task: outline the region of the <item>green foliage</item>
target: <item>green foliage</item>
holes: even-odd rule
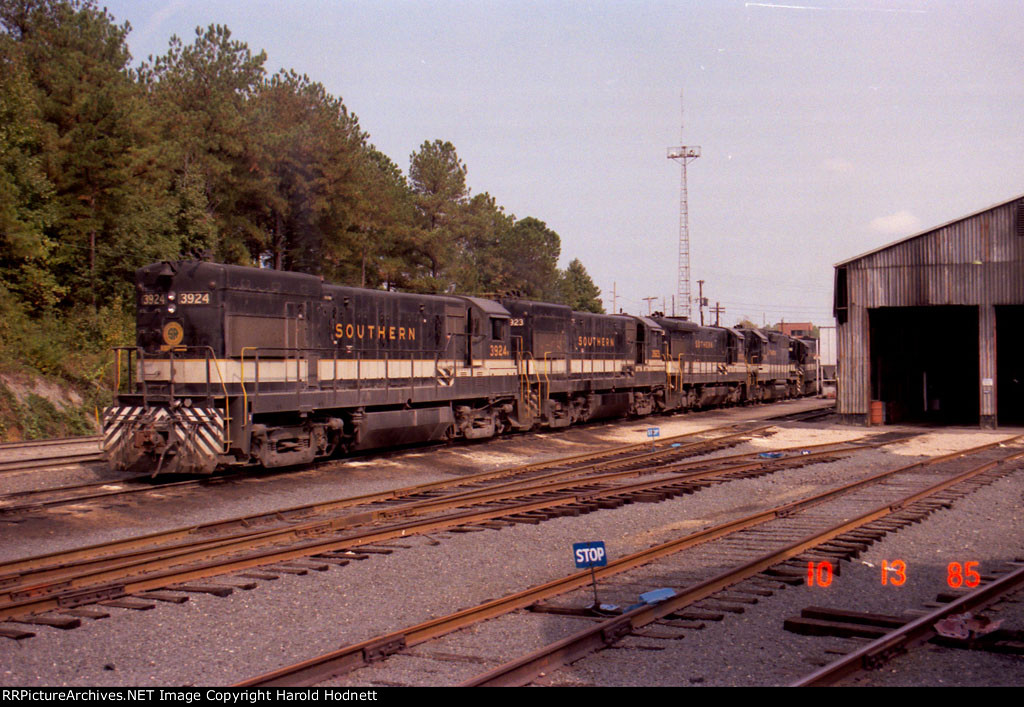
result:
[[[351,233],[346,243],[339,244],[351,254],[347,260],[337,247],[328,250],[328,256],[334,255],[333,264],[332,280],[367,287],[386,287],[390,289],[408,289],[412,274],[409,264],[416,213],[413,195],[408,183],[398,166],[385,155],[371,145],[366,148],[366,161],[364,175],[365,191],[369,212],[372,217],[362,229]],[[345,277],[340,271],[346,262],[352,275]]]
[[[2,88],[4,111],[19,118],[20,127],[6,133],[4,156],[8,184],[15,183],[14,193],[20,196],[20,212],[10,219],[12,208],[5,208],[5,221],[20,226],[5,233],[4,263],[9,269],[20,257],[27,270],[25,278],[3,278],[39,311],[55,304],[66,310],[87,303],[96,308],[113,297],[129,293],[131,272],[145,262],[176,253],[178,240],[159,197],[159,176],[147,167],[146,138],[139,119],[146,114],[142,93],[128,72],[127,25],[120,26],[91,0],[27,0],[3,5],[0,14],[0,61],[10,70]]]
[[[408,174],[371,144],[356,116],[321,84],[290,70],[267,76],[265,52],[255,52],[223,26],[198,27],[190,44],[172,36],[165,53],[129,69],[128,24],[120,24],[94,0],[0,0],[0,366],[72,382],[88,400],[98,400],[109,368],[109,347],[133,341],[134,270],[153,261],[193,257],[309,272],[343,284],[415,291],[499,294],[514,291],[532,299],[565,301],[579,308],[600,311],[599,293],[578,261],[559,272],[560,238],[541,219],[515,219],[487,192],[470,195],[466,167],[450,141],[425,141],[410,157]],[[43,406],[41,416],[24,430],[52,429],[54,414]]]
[[[172,36],[166,53],[129,70],[128,31],[92,0],[25,0],[0,4],[0,181],[0,282],[39,315],[54,307],[69,313],[86,304],[97,311],[115,298],[130,299],[132,274],[138,266],[160,259],[195,257],[309,272],[346,284],[430,292],[496,293],[515,290],[535,299],[560,298],[559,237],[536,218],[514,219],[486,192],[470,197],[466,167],[449,141],[426,141],[410,157],[408,180],[395,163],[372,146],[354,114],[320,84],[289,70],[266,77],[266,53],[252,51],[221,25],[197,28],[191,44]]]
[[[577,310],[598,313],[605,313],[600,298],[600,291],[593,282],[583,265],[578,259],[574,259],[563,273],[561,281],[562,302]]]
[[[262,135],[263,170],[269,175],[268,212],[262,228],[269,234],[269,247],[260,257],[275,267],[323,275],[325,262],[323,256],[329,245],[350,252],[367,250],[367,235],[381,229],[376,191],[383,189],[379,162],[373,159],[357,120],[338,99],[327,93],[323,86],[293,72],[280,72],[264,85],[254,100]],[[354,273],[343,266],[340,279],[350,281]]]
[[[561,293],[561,275],[556,264],[561,250],[560,237],[541,220],[531,217],[526,217],[516,222],[501,248],[501,257],[507,269],[506,276],[507,287],[519,289],[524,297],[536,300],[559,301]]]
[[[504,246],[513,228],[514,217],[507,215],[492,196],[485,192],[474,196],[460,209],[457,220],[452,228],[454,251],[454,263],[449,270],[454,282],[453,291],[468,294],[494,294],[509,289],[507,273],[509,268],[504,259]]]
[[[46,176],[41,164],[39,138],[35,124],[37,116],[24,66],[17,56],[16,47],[9,36],[0,34],[0,285],[17,293],[24,302],[37,309],[51,306],[66,293],[47,266],[54,244],[45,230],[54,218],[53,186]]]
[[[171,197],[177,201],[173,212],[187,229],[188,250],[211,253],[218,261],[250,264],[270,243],[260,221],[268,217],[267,194],[273,195],[270,175],[262,168],[265,162],[258,115],[253,100],[264,82],[265,53],[253,54],[245,43],[232,40],[228,27],[212,25],[204,30],[197,27],[193,43],[186,46],[178,36],[171,37],[167,54],[142,64],[134,75],[152,107],[152,131],[162,148],[157,158],[161,170],[173,176]]]
[[[51,381],[53,389],[73,389],[82,402],[56,405],[32,392],[20,400],[9,389],[0,384],[0,439],[20,439],[95,433],[95,410],[110,403],[111,346],[131,344],[134,338],[134,315],[118,301],[95,312],[88,306],[73,317],[54,310],[42,314],[34,313],[12,293],[0,286],[0,371],[19,379]]]
[[[0,363],[11,369],[21,369],[67,380],[86,388],[102,388],[110,365],[110,349],[115,346],[131,345],[134,340],[134,309],[117,299],[95,311],[85,307],[73,315],[52,311],[41,314],[32,314],[12,293],[0,288]]]
[[[418,151],[410,155],[409,183],[416,211],[408,254],[411,258],[408,287],[423,292],[445,292],[455,289],[453,268],[461,245],[458,241],[458,230],[465,215],[469,192],[466,183],[467,170],[450,142],[437,140],[424,142]]]

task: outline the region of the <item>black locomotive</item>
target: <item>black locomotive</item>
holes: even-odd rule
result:
[[[138,310],[136,346],[117,349],[118,393],[116,404],[104,411],[104,449],[115,466],[159,473],[209,473],[221,465],[258,464],[268,467],[301,464],[336,453],[458,437],[483,438],[538,426],[561,427],[588,420],[792,397],[816,392],[815,342],[752,329],[706,328],[681,319],[581,313],[562,305],[519,300],[407,294],[330,285],[311,275],[203,262],[161,262],[140,269],[136,275]]]

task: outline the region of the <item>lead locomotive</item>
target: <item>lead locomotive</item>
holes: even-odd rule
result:
[[[814,342],[763,331],[702,327],[680,319],[573,312],[567,306],[510,299],[495,301],[471,297],[418,295],[336,286],[310,275],[202,262],[162,262],[142,268],[136,274],[138,305],[136,346],[117,349],[118,389],[126,389],[103,414],[104,449],[115,466],[157,473],[209,473],[223,465],[259,464],[268,467],[302,464],[337,453],[459,437],[474,439],[537,426],[560,427],[587,420],[791,397],[815,392]]]

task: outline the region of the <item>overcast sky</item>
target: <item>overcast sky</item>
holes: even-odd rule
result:
[[[99,0],[119,22],[130,21],[129,45],[136,61],[165,52],[172,33],[190,43],[196,27],[222,23],[255,51],[266,50],[268,71],[286,67],[305,74],[342,98],[376,146],[407,171],[410,154],[426,140],[450,140],[467,166],[472,193],[489,191],[511,214],[541,218],[562,237],[562,266],[578,256],[600,288],[609,312],[614,283],[620,309],[647,313],[646,297],[664,298],[669,308],[676,288],[680,183],[679,166],[666,158],[666,147],[700,145],[703,155],[688,166],[692,276],[705,281],[705,295],[725,306],[724,325],[742,318],[830,323],[833,263],[1024,193],[1024,3],[1019,0],[926,1],[920,0],[814,0],[783,2],[610,0],[606,2],[401,0]],[[684,92],[685,132],[681,138],[680,92]]]

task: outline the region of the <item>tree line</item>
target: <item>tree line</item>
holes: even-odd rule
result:
[[[496,294],[514,292],[524,297],[564,303],[581,310],[602,311],[599,292],[578,259],[559,270],[560,238],[540,218],[512,216],[488,192],[470,193],[466,167],[449,141],[427,140],[409,156],[408,173],[376,148],[350,108],[318,83],[291,70],[268,74],[265,53],[253,51],[221,25],[197,30],[190,44],[172,36],[166,53],[133,67],[127,44],[130,29],[90,0],[0,0],[0,294],[30,313],[94,310],[118,301],[132,308],[132,274],[138,266],[161,259],[200,258],[311,273],[340,284],[428,293]]]

